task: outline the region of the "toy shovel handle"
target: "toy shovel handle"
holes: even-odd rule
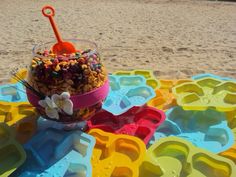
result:
[[[55,35],[57,39],[58,43],[61,43],[62,41],[61,37],[59,33],[53,18],[54,14],[55,16],[55,11],[53,7],[51,6],[44,6],[42,9],[42,14],[46,17],[48,17],[52,27]]]

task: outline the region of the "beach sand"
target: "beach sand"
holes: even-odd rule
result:
[[[29,63],[31,58],[31,53],[33,45],[48,41],[54,40],[54,35],[48,20],[41,13],[41,9],[44,5],[49,4],[54,6],[56,10],[56,15],[55,19],[64,38],[77,38],[95,41],[98,45],[102,57],[106,66],[110,73],[117,70],[140,69],[149,69],[153,70],[157,78],[186,78],[199,73],[211,73],[223,76],[228,76],[236,78],[236,3],[232,2],[202,1],[182,1],[174,0],[170,1],[150,0],[59,0],[52,1],[19,0],[0,0],[0,56],[1,60],[0,71],[0,81],[5,82],[10,78],[10,70],[17,67],[23,67]]]

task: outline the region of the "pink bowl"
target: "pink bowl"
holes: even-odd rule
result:
[[[73,108],[74,112],[77,111],[81,110],[80,109],[92,108],[95,106],[96,108],[97,109],[92,112],[97,112],[98,106],[96,106],[104,100],[108,94],[109,90],[109,84],[108,79],[102,86],[91,91],[83,94],[76,95],[72,95],[70,98],[73,103]],[[39,110],[40,114],[42,114],[42,110],[45,109],[41,107],[38,103],[40,99],[37,95],[35,95],[32,91],[27,88],[26,87],[26,92],[28,99],[29,102],[35,107]],[[56,121],[63,122],[67,122],[80,121],[86,119],[83,117],[78,117],[75,119],[66,119],[61,119],[61,115],[59,120],[49,118],[43,114],[43,116],[44,118]],[[66,118],[71,117],[67,115]]]

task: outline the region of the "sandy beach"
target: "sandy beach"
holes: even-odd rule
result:
[[[10,69],[17,67],[23,67],[28,64],[31,58],[31,52],[34,45],[39,43],[54,40],[54,36],[48,21],[41,13],[41,9],[44,5],[49,4],[54,6],[56,10],[56,15],[55,19],[64,38],[77,38],[91,40],[97,43],[105,64],[109,71],[135,69],[150,69],[154,70],[157,78],[186,78],[199,73],[211,73],[223,76],[228,76],[236,78],[236,2],[230,2],[208,1],[149,0],[66,0],[49,1],[23,0],[1,0],[0,5],[0,56],[1,60],[0,71],[0,81],[5,82],[10,78]]]

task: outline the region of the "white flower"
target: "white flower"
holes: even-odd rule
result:
[[[45,112],[48,117],[55,119],[59,119],[59,116],[57,106],[49,97],[46,97],[45,100],[41,100],[38,102],[40,106],[43,106],[41,107],[45,108]]]
[[[64,111],[66,114],[71,115],[73,114],[73,104],[71,100],[70,99],[70,94],[68,92],[64,92],[60,95],[56,94],[52,95],[51,100],[52,98],[52,101],[56,104],[59,109],[60,110]]]
[[[40,100],[38,104],[45,108],[45,112],[48,117],[55,119],[59,119],[59,113],[57,112],[62,112],[62,111],[69,115],[72,115],[73,113],[73,104],[71,100],[70,99],[70,94],[67,92],[63,92],[61,95],[55,94],[51,96],[51,99],[48,97],[45,98],[45,100]]]

